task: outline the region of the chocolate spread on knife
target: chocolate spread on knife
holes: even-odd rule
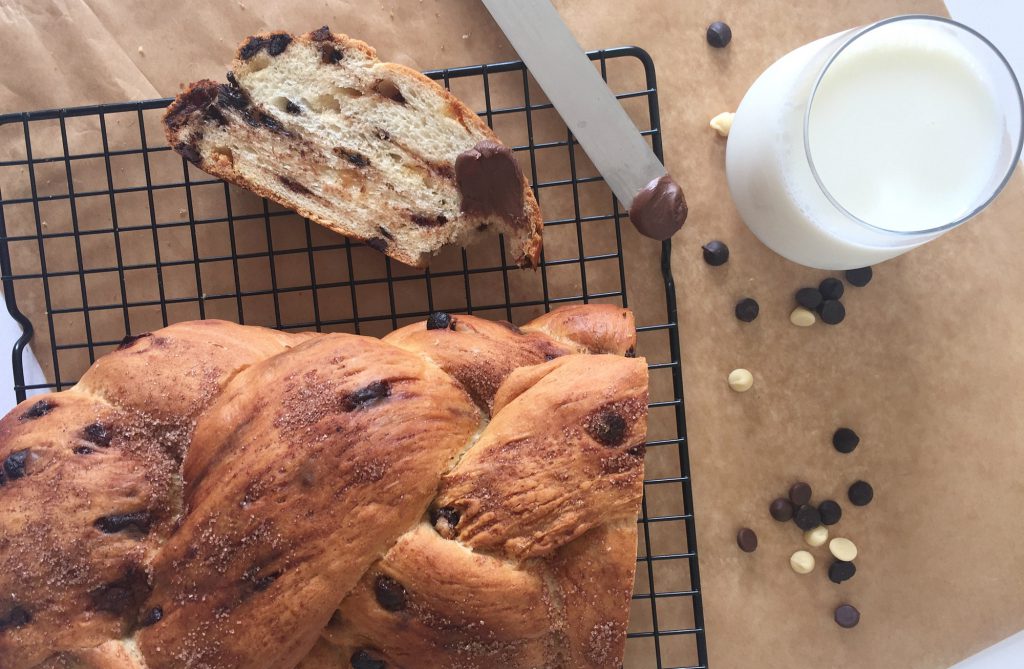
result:
[[[500,143],[490,140],[479,141],[473,148],[460,153],[455,162],[456,183],[462,195],[462,211],[471,214],[501,216],[513,225],[525,223],[523,195],[522,172],[510,149]]]
[[[637,193],[629,210],[630,219],[641,234],[660,241],[666,240],[681,228],[687,216],[687,207],[681,187],[667,174],[650,182]]]

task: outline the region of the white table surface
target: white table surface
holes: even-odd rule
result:
[[[1013,66],[1019,79],[1024,81],[1024,40],[1021,35],[1024,24],[1024,0],[946,0],[946,4],[953,18],[969,25],[988,37],[1003,53]],[[953,669],[1024,669],[1024,629],[1022,631],[959,663]],[[20,327],[4,310],[0,308],[0,355],[6,356],[21,333]],[[16,405],[13,389],[13,375],[8,357],[0,366],[7,373],[0,377],[0,413],[5,413]],[[26,384],[45,383],[42,372],[32,355],[25,355]]]

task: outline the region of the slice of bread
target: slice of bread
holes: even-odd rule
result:
[[[408,265],[425,266],[430,256],[449,243],[464,246],[490,231],[504,232],[512,256],[520,266],[536,266],[540,256],[542,220],[536,200],[511,152],[470,109],[433,81],[405,66],[377,61],[375,50],[363,42],[332,32],[326,27],[297,37],[279,32],[252,36],[240,45],[225,85],[205,80],[193,84],[170,105],[164,119],[169,145],[205,171],[268,198],[342,234],[367,241],[369,245]]]

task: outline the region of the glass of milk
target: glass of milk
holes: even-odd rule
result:
[[[770,66],[749,89],[736,113],[727,143],[726,168],[731,194],[744,221],[759,239],[782,256],[806,266],[832,270],[863,267],[889,259],[940,236],[980,212],[1003,189],[1020,157],[1024,108],[1021,89],[1007,61],[987,39],[966,26],[941,17],[914,15],[896,17],[820,39],[794,50]]]

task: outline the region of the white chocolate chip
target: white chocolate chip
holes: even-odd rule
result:
[[[726,137],[728,136],[732,126],[735,114],[731,112],[723,112],[712,118],[709,125],[713,129],[722,137]]]
[[[829,550],[836,559],[847,562],[852,562],[857,556],[858,551],[856,545],[849,539],[837,537],[833,539],[829,542]]]
[[[807,574],[814,570],[815,562],[814,556],[809,552],[805,550],[800,550],[793,553],[790,559],[790,566],[797,574]]]
[[[728,383],[731,389],[737,392],[745,392],[751,388],[753,384],[753,376],[748,370],[740,368],[732,371],[728,377]]]
[[[812,547],[819,547],[824,545],[828,538],[828,528],[822,524],[817,527],[804,532],[804,539],[807,544]]]
[[[816,321],[815,313],[803,307],[798,306],[790,313],[790,322],[794,325],[801,327],[808,327],[813,325]]]

